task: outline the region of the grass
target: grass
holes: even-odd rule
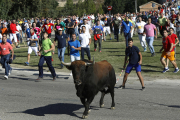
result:
[[[133,36],[134,41],[134,45],[138,47],[139,48],[141,52],[143,57],[142,64],[142,75],[145,77],[149,77],[152,79],[162,78],[166,78],[171,79],[180,78],[180,77],[179,73],[175,74],[173,73],[174,69],[171,63],[169,65],[170,69],[171,70],[164,74],[161,73],[163,69],[163,67],[161,64],[160,60],[161,54],[159,51],[162,46],[162,37],[159,36],[157,40],[154,41],[154,48],[156,52],[156,54],[153,58],[148,48],[147,52],[143,52],[143,48],[141,46],[137,35]],[[110,63],[111,63],[114,68],[116,72],[116,75],[120,73],[123,67],[125,55],[125,41],[123,36],[120,36],[120,42],[116,42],[116,40],[109,40],[109,36],[106,37],[107,41],[103,42],[102,43],[102,52],[97,52],[99,51],[94,52],[94,43],[92,42],[90,49],[91,57],[94,57],[95,61],[99,61],[106,60]],[[15,49],[16,58],[13,62],[13,66],[19,67],[28,68],[27,66],[24,67],[24,62],[28,61],[27,60],[27,48],[18,48],[20,49]],[[57,52],[57,48],[54,56],[53,57],[54,61],[52,62],[54,67],[55,67],[56,71],[66,72],[68,71],[66,68],[60,69],[60,62],[58,58]],[[31,55],[30,64],[30,68],[36,69],[38,69],[37,65],[38,65],[39,60],[39,56],[35,56],[34,52]],[[176,53],[177,63],[180,68],[180,48],[178,45],[177,48]],[[70,62],[70,56],[67,55],[67,50],[66,48],[65,58],[65,62]],[[134,69],[134,71],[132,71],[132,76],[136,74]],[[85,59],[87,59],[87,57],[85,54]],[[45,66],[46,70],[47,68],[46,63]],[[112,38],[114,38],[113,35]]]

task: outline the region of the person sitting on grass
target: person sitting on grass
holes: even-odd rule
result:
[[[134,46],[133,45],[133,40],[134,39],[130,38],[128,40],[128,46],[125,51],[125,55],[124,68],[125,68],[128,56],[129,58],[129,63],[126,69],[125,74],[123,80],[123,82],[121,86],[119,86],[119,89],[125,89],[125,84],[127,80],[127,78],[133,68],[133,66],[136,70],[136,72],[140,80],[142,87],[142,92],[145,89],[144,84],[143,78],[141,74],[141,69],[142,59],[142,55],[138,47]]]
[[[30,55],[32,52],[33,51],[34,51],[36,56],[37,56],[38,48],[38,38],[33,29],[34,28],[30,28],[31,38],[30,37],[28,43],[29,41],[28,45],[29,43],[28,51],[27,62],[24,63],[27,65],[29,65],[30,59]]]
[[[165,61],[165,59],[166,59],[168,58],[171,62],[175,68],[174,74],[175,72],[176,74],[179,70],[180,69],[176,66],[178,65],[176,64],[174,55],[175,55],[174,49],[174,45],[172,40],[171,37],[168,36],[168,34],[167,30],[165,30],[163,31],[164,35],[163,40],[162,39],[163,46],[160,50],[160,53],[164,48],[163,54],[162,52],[161,58],[160,60],[162,64],[164,67],[164,69],[162,73],[164,73],[168,71],[169,71],[169,69]]]

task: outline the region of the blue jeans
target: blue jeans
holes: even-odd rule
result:
[[[48,67],[53,77],[56,77],[56,74],[53,66],[52,65],[52,60],[51,62],[52,57],[50,56],[45,56],[41,55],[38,66],[39,68],[39,77],[42,78],[43,78],[43,65],[45,60],[46,62]]]
[[[9,64],[10,54],[6,54],[8,55],[2,55],[1,58],[1,63],[3,68],[5,68],[5,75],[8,76],[9,75],[9,71],[11,67],[10,66]]]
[[[86,52],[89,60],[91,60],[90,49],[89,48],[85,48],[81,47],[81,57],[83,61],[84,59],[84,52]]]
[[[64,48],[58,48],[58,58],[64,62],[64,56],[66,48],[67,47],[62,47]],[[62,63],[61,66],[63,66]]]
[[[146,37],[146,41],[148,45],[149,49],[151,53],[155,53],[153,45],[154,37]]]
[[[130,32],[128,33],[124,33],[125,38],[126,42],[126,47],[128,47],[128,39],[131,38],[131,33]]]

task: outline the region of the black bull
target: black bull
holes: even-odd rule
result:
[[[112,100],[111,109],[115,109],[114,94],[114,87],[116,83],[116,78],[114,69],[111,64],[104,60],[104,61],[97,62],[95,63],[85,60],[81,61],[80,59],[79,61],[75,61],[71,63],[65,63],[61,62],[68,68],[66,69],[72,70],[75,87],[77,91],[77,96],[81,98],[80,99],[85,108],[85,110],[83,114],[83,118],[87,118],[87,116],[90,111],[90,105],[94,98],[96,94],[100,91],[101,91],[100,106],[101,107],[105,106],[104,105],[104,101],[103,101],[105,94],[110,93],[112,98]],[[105,89],[108,88],[107,90]]]

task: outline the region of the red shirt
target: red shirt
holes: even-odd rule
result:
[[[175,41],[177,37],[177,35],[173,33],[174,34],[168,36],[171,37],[173,44],[175,44]],[[175,46],[174,47],[175,49]]]
[[[165,39],[163,36],[163,42],[162,40],[164,51],[167,52],[169,51],[171,47],[171,43],[173,43],[172,39],[170,38],[172,37],[167,36]],[[172,49],[171,52],[175,50],[173,49]]]
[[[7,42],[4,44],[5,43],[0,43],[0,48],[2,55],[5,55],[10,54],[10,50],[12,50],[12,46]]]
[[[42,27],[43,29],[45,26],[45,30],[49,35],[51,32],[51,26],[54,26],[54,24],[50,23],[49,24],[45,23]]]
[[[174,25],[174,23],[173,23],[175,19],[172,18],[177,18],[177,16],[178,15],[174,14],[172,15],[171,16],[171,21]]]
[[[14,31],[18,31],[16,28],[16,24],[15,23],[11,23],[10,26],[10,33],[17,33]]]

